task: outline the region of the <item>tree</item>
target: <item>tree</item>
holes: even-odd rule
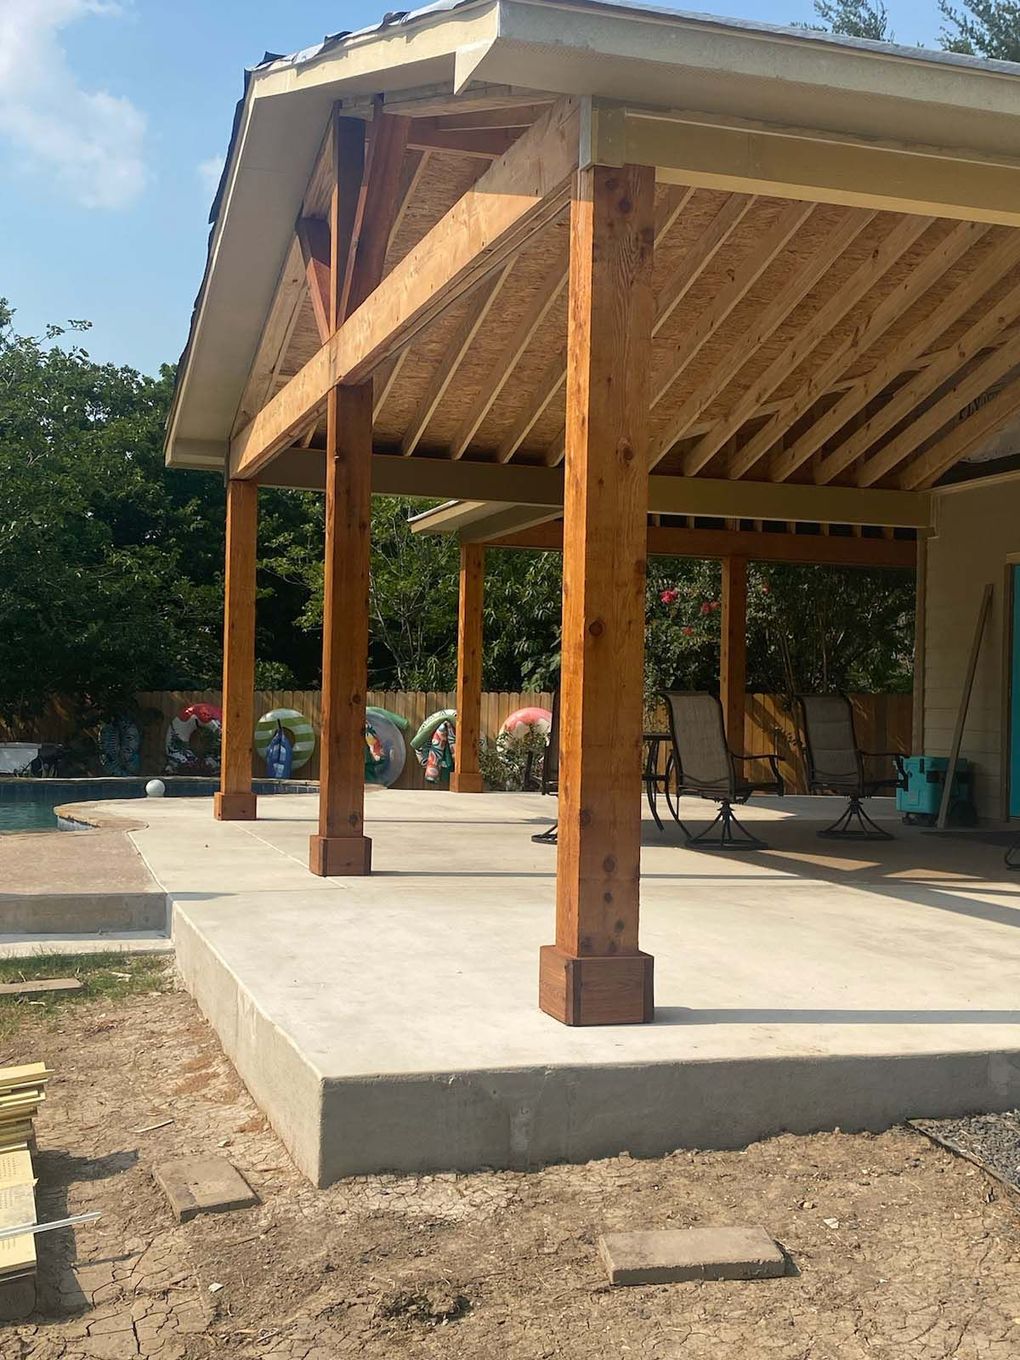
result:
[[[940,39],[944,49],[987,58],[1020,63],[1020,3],[1016,0],[966,0],[963,9],[959,10],[947,0],[939,0],[939,9],[947,25],[941,30]]]
[[[0,709],[12,715],[38,708],[49,695],[61,694],[108,711],[125,702],[134,690],[177,678],[206,677],[217,649],[211,596],[198,580],[193,590],[178,564],[192,554],[201,556],[218,507],[208,488],[188,490],[188,514],[174,516],[172,504],[151,474],[160,457],[161,435],[172,377],[169,369],[153,380],[128,369],[94,364],[80,344],[55,345],[65,332],[52,327],[43,341],[14,334],[10,307],[0,303],[0,486],[4,487],[0,527],[0,637]],[[184,537],[167,534],[168,518],[176,519]],[[72,336],[86,328],[84,323],[70,323]]]
[[[95,363],[79,342],[87,323],[50,328],[42,339],[17,335],[10,306],[0,303],[0,713],[12,718],[39,710],[50,696],[63,695],[91,716],[109,716],[128,709],[137,690],[218,687],[221,664],[224,491],[218,478],[165,469],[161,445],[175,375],[168,366],[154,379],[129,368]],[[307,600],[307,588],[264,573],[260,578],[259,647],[262,661],[287,666],[299,682],[314,683],[320,650],[294,622]],[[270,545],[291,536],[310,540],[313,496],[265,490],[260,497],[263,537]]]
[[[814,8],[823,28],[835,34],[879,41],[893,41],[888,24],[888,16],[883,0],[873,3],[869,0],[814,0]]]

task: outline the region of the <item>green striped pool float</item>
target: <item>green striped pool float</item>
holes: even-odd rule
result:
[[[300,769],[308,762],[315,748],[316,738],[311,722],[299,711],[287,708],[272,709],[259,719],[255,729],[255,748],[260,758],[265,759],[270,742],[275,734],[279,722],[288,734],[293,744],[292,770]]]

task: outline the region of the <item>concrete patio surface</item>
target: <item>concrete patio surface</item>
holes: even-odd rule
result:
[[[676,828],[644,822],[641,940],[655,958],[657,1011],[654,1025],[590,1029],[563,1027],[537,1010],[537,948],[553,939],[555,848],[533,845],[529,836],[551,820],[552,804],[537,795],[455,795],[441,792],[381,791],[366,800],[376,871],[367,879],[320,880],[305,868],[316,797],[264,798],[257,823],[215,823],[205,798],[100,806],[148,823],[129,835],[171,900],[179,968],[243,1077],[306,1173],[321,1185],[345,1174],[391,1169],[448,1169],[586,1159],[621,1151],[650,1155],[680,1146],[733,1147],[780,1130],[881,1128],[904,1118],[1020,1105],[1020,881],[1002,869],[1002,848],[968,836],[941,837],[901,826],[889,803],[872,805],[897,836],[890,842],[843,846],[819,840],[815,832],[840,809],[826,799],[761,800],[745,811],[771,849],[735,857],[688,850]],[[684,817],[703,823],[710,806],[685,799]]]

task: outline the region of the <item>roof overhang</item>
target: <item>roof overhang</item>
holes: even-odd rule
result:
[[[167,461],[173,466],[223,470],[232,425],[331,107],[338,101],[355,113],[381,92],[387,103],[424,105],[438,91],[465,93],[488,85],[547,94],[576,94],[696,115],[711,123],[748,121],[788,133],[918,151],[1020,168],[1020,107],[1017,66],[655,9],[580,0],[448,0],[363,33],[344,35],[290,58],[269,62],[250,73],[217,203],[208,262],[180,372],[167,437]]]

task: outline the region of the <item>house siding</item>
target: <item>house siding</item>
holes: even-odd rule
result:
[[[992,604],[981,648],[960,752],[975,765],[975,797],[980,817],[996,819],[1005,814],[1008,739],[1006,657],[1009,635],[1009,597],[1007,589],[1007,563],[1011,554],[1020,556],[1020,482],[1003,482],[937,496],[934,532],[927,542],[923,695],[923,750],[930,755],[949,755],[984,585],[993,584]]]

